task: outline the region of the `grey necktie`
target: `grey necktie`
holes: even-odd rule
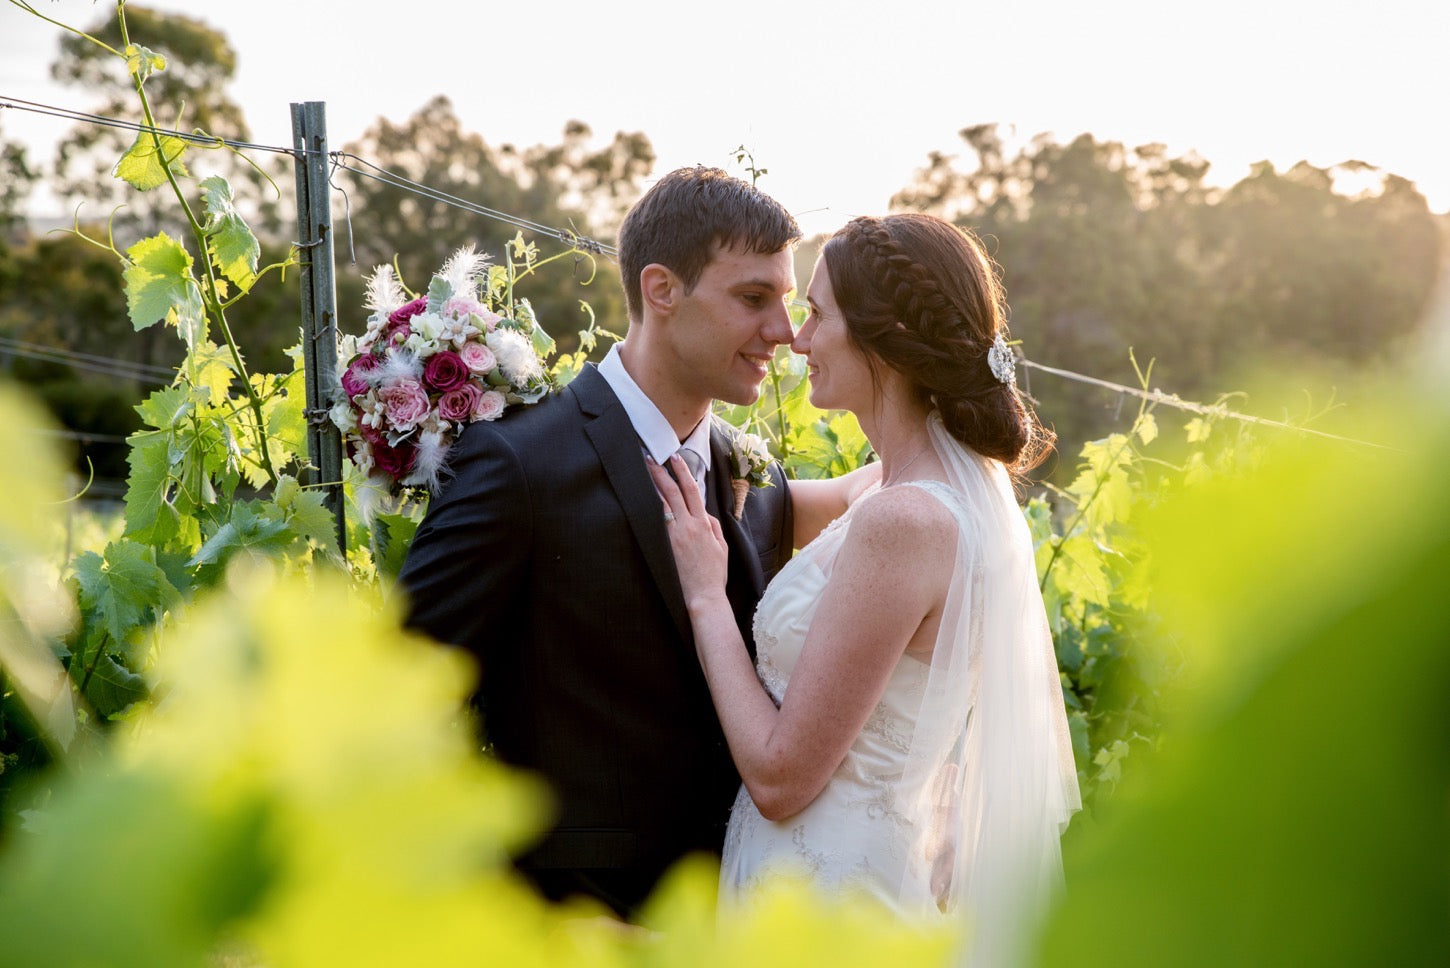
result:
[[[695,482],[702,492],[704,487],[704,461],[693,449],[682,447],[676,452],[685,462]]]

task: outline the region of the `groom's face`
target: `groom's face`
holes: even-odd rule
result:
[[[774,253],[741,252],[719,247],[692,290],[683,296],[669,324],[669,337],[678,371],[675,379],[707,399],[718,399],[741,406],[755,401],[776,347],[791,341],[793,334],[786,305],[795,288],[792,254],[789,249]]]

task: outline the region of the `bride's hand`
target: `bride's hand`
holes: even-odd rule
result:
[[[702,498],[684,461],[677,455],[670,458],[672,475],[658,464],[650,463],[649,468],[657,490],[663,499],[666,526],[686,603],[691,610],[715,597],[723,597],[727,577],[728,551],[719,523],[705,509]],[[690,486],[682,488],[676,480],[691,481]]]

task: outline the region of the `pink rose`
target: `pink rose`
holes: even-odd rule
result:
[[[475,374],[485,375],[492,371],[497,365],[497,361],[492,351],[484,344],[471,342],[466,344],[458,351],[458,355],[468,369]]]
[[[467,297],[454,296],[449,298],[444,304],[441,310],[443,316],[457,319],[466,318],[470,315],[477,315],[481,316],[488,312],[477,300]]]
[[[477,408],[483,392],[473,383],[466,383],[459,387],[444,393],[439,397],[438,408],[440,417],[446,420],[456,422],[465,422],[471,419]]]
[[[410,430],[427,415],[431,407],[428,395],[423,386],[416,381],[404,379],[378,390],[377,396],[393,429],[400,431]]]
[[[382,362],[380,358],[370,353],[356,356],[349,364],[341,379],[341,383],[345,392],[350,398],[366,392],[371,388],[371,383],[367,380],[366,375],[377,367]]]
[[[409,443],[402,444],[398,447],[391,447],[384,443],[372,446],[374,465],[397,480],[410,472],[416,459],[416,449]]]
[[[498,391],[494,390],[482,392],[473,411],[473,419],[478,420],[495,420],[502,415],[507,405],[506,397]]]
[[[469,368],[456,352],[445,350],[437,353],[430,357],[425,366],[423,377],[425,385],[437,391],[446,393],[461,386],[467,381],[470,372]]]

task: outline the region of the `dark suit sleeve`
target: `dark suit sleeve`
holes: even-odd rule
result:
[[[488,423],[474,423],[455,443],[450,459],[452,475],[432,503],[415,536],[399,578],[399,589],[406,597],[406,625],[441,642],[465,647],[486,663],[485,641],[506,641],[526,578],[530,545],[530,494],[521,463],[505,437]]]

